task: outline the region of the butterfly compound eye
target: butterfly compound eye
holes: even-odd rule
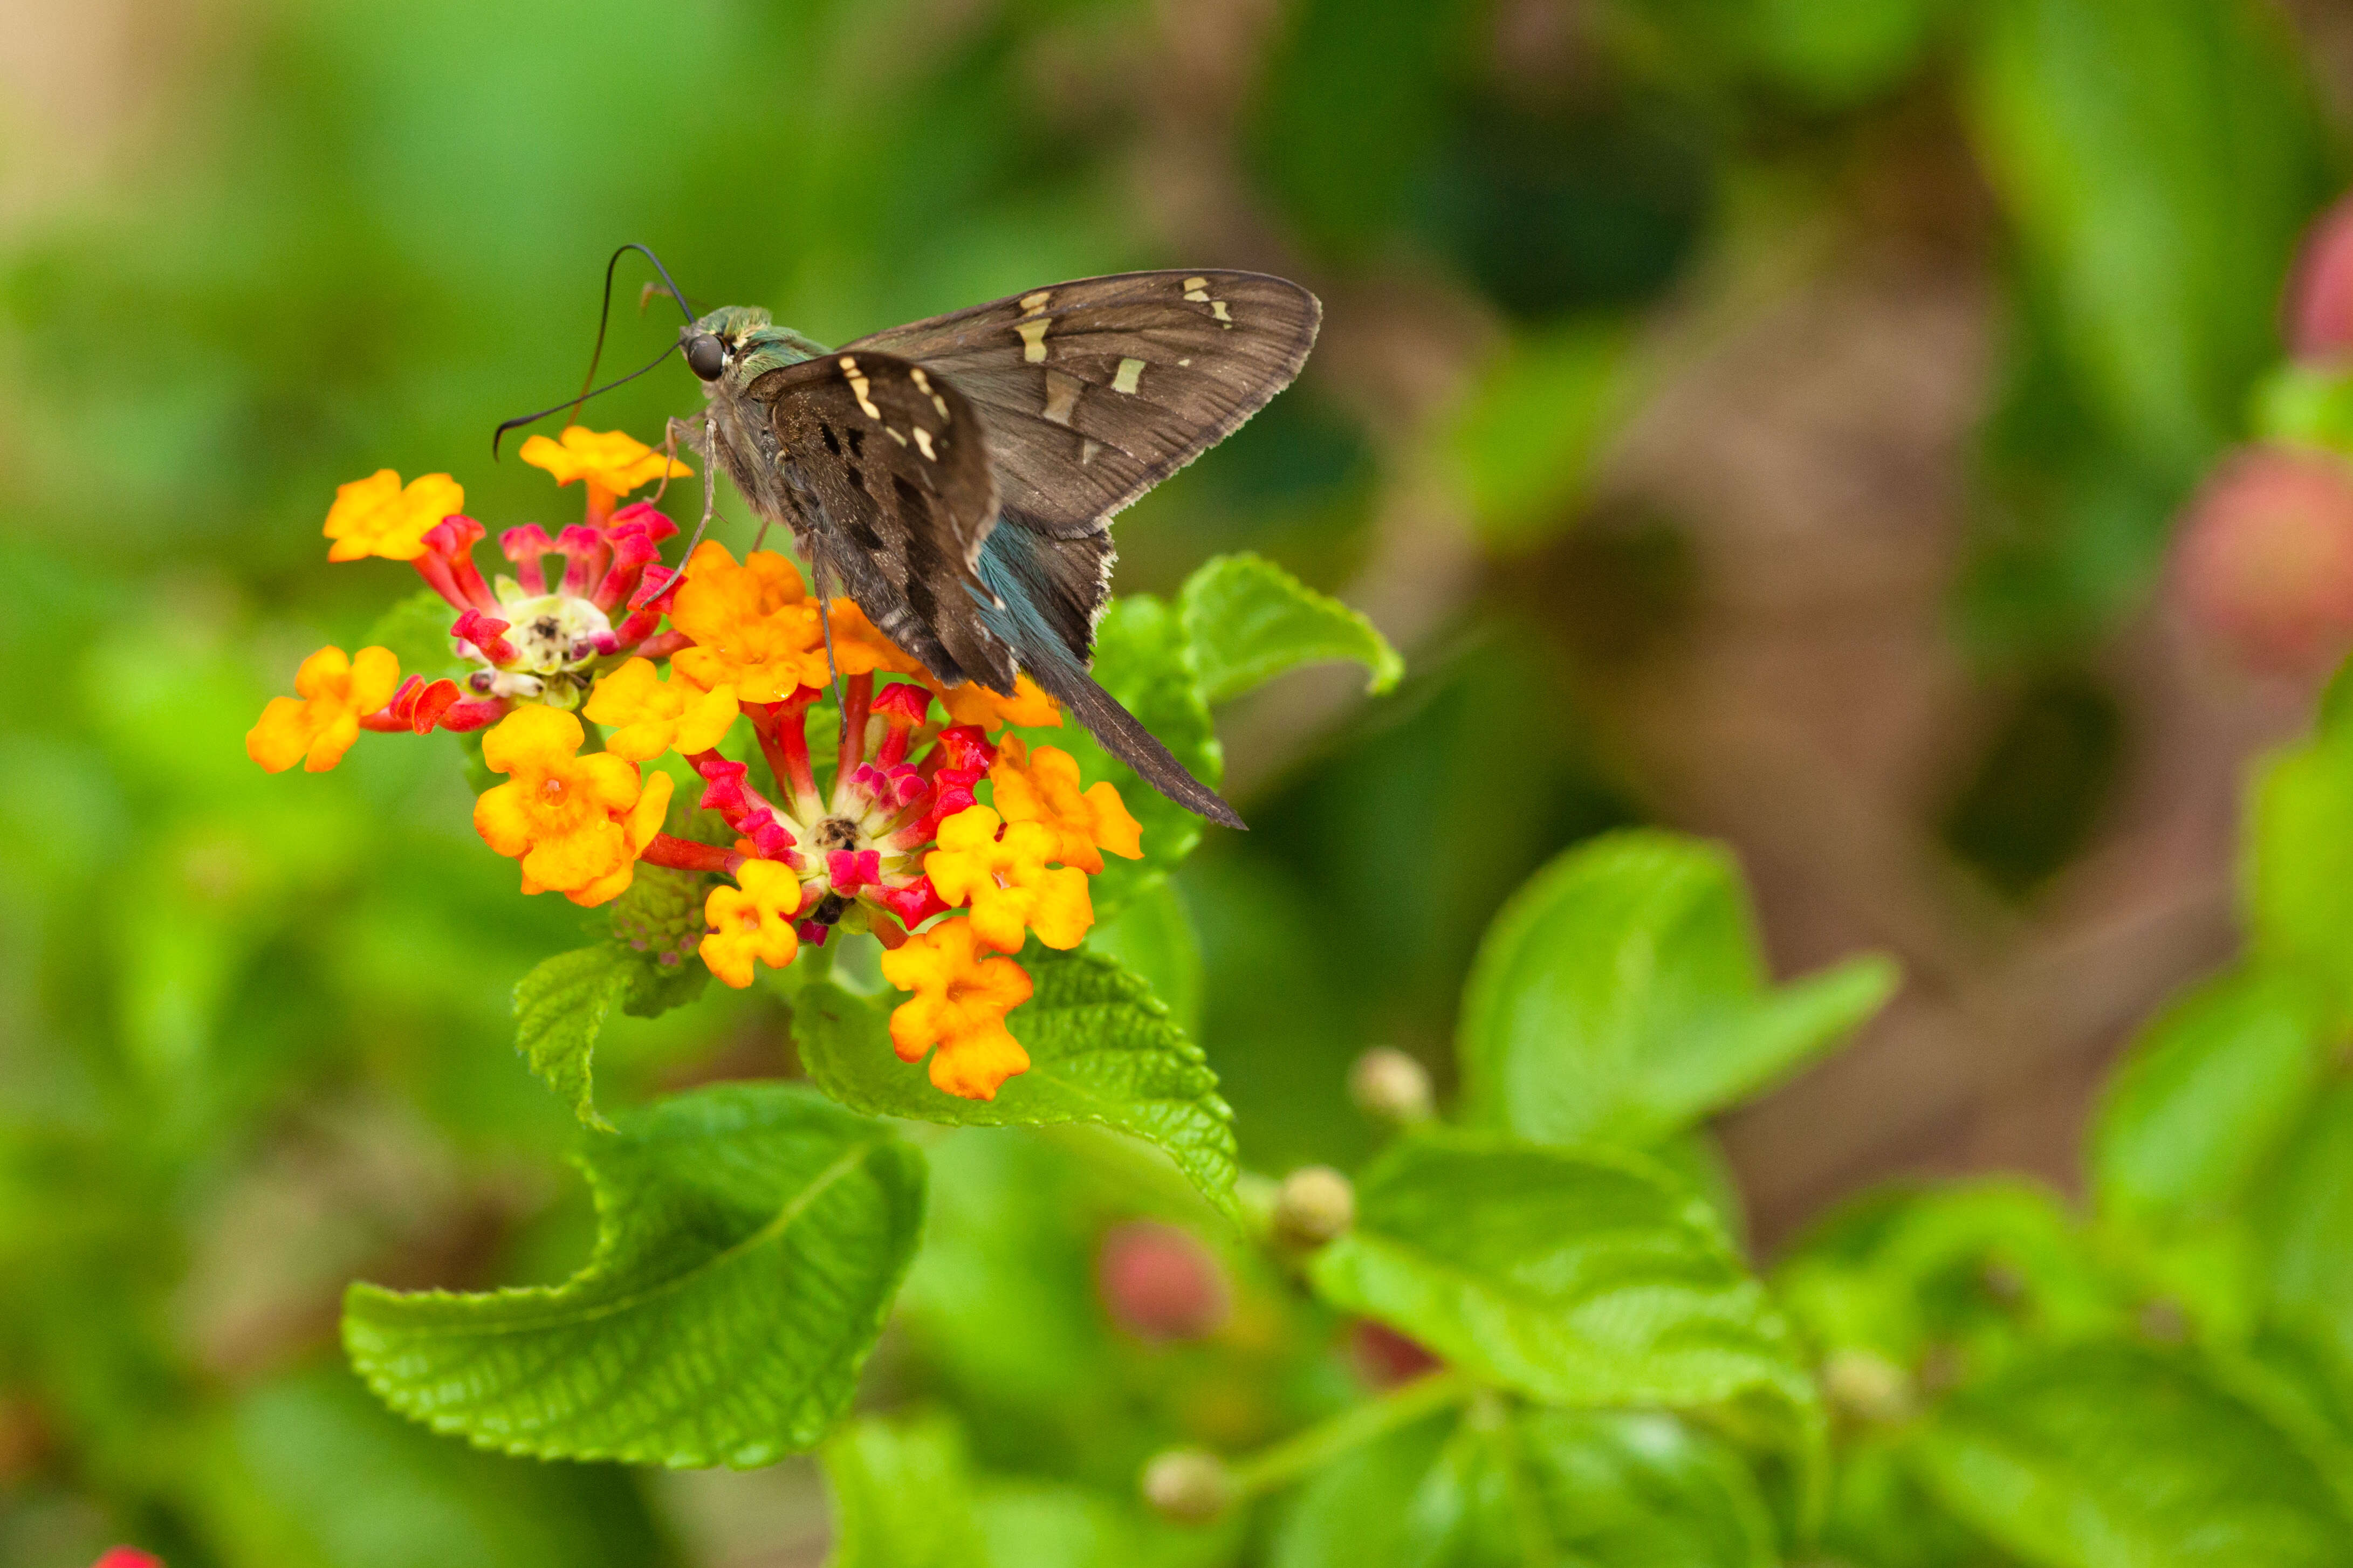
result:
[[[724,370],[725,355],[723,347],[717,336],[703,332],[692,338],[687,345],[686,357],[690,367],[698,377],[705,382],[715,381]]]

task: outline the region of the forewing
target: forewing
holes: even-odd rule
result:
[[[998,513],[997,491],[979,416],[955,386],[911,362],[870,349],[831,353],[765,374],[746,389],[750,399],[767,405],[785,481],[823,549],[825,563],[880,629],[947,679],[974,677],[1005,690],[1012,689],[1012,665],[1008,650],[981,625],[972,590],[986,594],[976,570],[980,552]]]
[[[1309,353],[1321,319],[1316,298],[1294,283],[1264,274],[1200,269],[1131,273],[1065,282],[873,335],[846,346],[845,353],[883,352],[922,363],[959,388],[980,409],[1008,521],[1063,538],[1088,532],[1239,426],[1292,381]]]

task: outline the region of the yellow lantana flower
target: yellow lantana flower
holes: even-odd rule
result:
[[[1103,850],[1130,859],[1140,858],[1140,825],[1126,809],[1115,786],[1104,780],[1081,791],[1079,765],[1068,752],[1043,746],[1027,754],[1019,738],[1008,736],[1002,742],[989,771],[996,808],[1008,824],[1038,823],[1056,835],[1056,849],[1050,858],[1093,875],[1103,870]]]
[[[732,684],[743,701],[769,702],[784,700],[800,687],[820,687],[828,681],[823,628],[797,570],[788,559],[774,552],[754,552],[740,566],[723,544],[706,540],[689,563],[670,615],[671,626],[695,644],[674,652],[670,661],[679,677],[703,691]],[[840,674],[851,676],[883,670],[912,672],[912,660],[884,639],[848,599],[832,601],[834,649]]]
[[[425,474],[404,487],[396,471],[385,468],[365,479],[341,485],[322,527],[322,534],[332,542],[328,559],[340,563],[374,556],[404,561],[414,560],[426,552],[422,536],[448,515],[463,510],[464,489],[448,473]]]
[[[977,937],[1005,952],[1018,952],[1027,928],[1047,946],[1065,950],[1076,947],[1094,921],[1085,873],[1072,867],[1049,868],[1045,862],[1057,853],[1056,834],[1038,822],[1003,827],[998,813],[986,806],[971,806],[945,819],[938,829],[938,847],[925,855],[924,868],[941,900],[951,908],[970,903],[970,925]]]
[[[662,683],[651,660],[635,657],[600,680],[582,710],[590,721],[615,727],[606,742],[607,752],[629,761],[643,763],[674,747],[682,754],[691,755],[713,748],[737,718],[740,707],[733,686],[723,684],[708,691],[698,690],[682,679]]]
[[[889,1026],[894,1050],[902,1060],[916,1062],[935,1046],[928,1071],[932,1082],[946,1093],[971,1100],[991,1100],[1001,1083],[1029,1067],[1029,1054],[1005,1026],[1005,1016],[1032,995],[1032,981],[1012,959],[987,954],[970,920],[945,920],[881,957],[882,974],[895,987],[914,994],[892,1011]]]
[[[953,723],[976,725],[991,731],[1008,724],[1023,727],[1060,727],[1062,721],[1059,704],[1027,674],[1018,674],[1013,695],[1002,696],[969,680],[956,687],[947,687],[925,672],[920,672],[924,684],[938,697]]]
[[[558,441],[535,434],[521,448],[522,460],[549,471],[562,487],[584,479],[589,487],[591,510],[608,510],[612,500],[661,479],[691,475],[691,468],[619,431],[596,432],[575,425],[563,430]]]
[[[397,658],[382,646],[362,648],[354,659],[332,645],[313,652],[299,668],[295,683],[300,698],[273,697],[245,740],[248,757],[270,773],[283,772],[301,760],[309,773],[332,769],[359,735],[362,718],[385,706],[401,684]]]
[[[554,889],[586,908],[607,902],[630,885],[638,856],[661,827],[673,786],[669,774],[658,772],[641,784],[636,763],[608,752],[576,756],[586,734],[574,714],[533,704],[514,710],[483,736],[483,761],[491,771],[508,774],[510,781],[481,795],[473,814],[476,829],[497,853],[520,859],[523,893]]]
[[[706,900],[705,916],[712,931],[702,940],[698,952],[708,968],[727,985],[740,990],[750,985],[754,976],[754,960],[778,969],[791,964],[797,953],[798,941],[795,921],[802,899],[802,888],[795,870],[781,862],[754,859],[744,863],[736,873],[738,886],[714,888]]]

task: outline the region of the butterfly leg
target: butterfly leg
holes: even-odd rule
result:
[[[666,429],[665,450],[673,456],[681,438],[703,459],[702,480],[702,510],[698,525],[681,559],[681,571],[692,556],[712,521],[715,504],[715,419],[708,412],[699,426],[672,416]]]
[[[828,673],[841,728],[838,755],[848,755],[847,721],[848,711],[830,632],[829,602],[822,556],[813,550],[809,552],[813,584],[826,650]]]

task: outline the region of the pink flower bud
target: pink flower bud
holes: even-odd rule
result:
[[[1369,1320],[1358,1320],[1350,1326],[1348,1357],[1360,1380],[1374,1390],[1385,1390],[1405,1384],[1438,1368],[1441,1363],[1437,1356],[1415,1341],[1381,1323]]]
[[[93,1568],[165,1568],[163,1561],[154,1555],[126,1546],[116,1546],[106,1551],[93,1564]]]
[[[2353,350],[2353,196],[2348,196],[2326,211],[2312,226],[2290,279],[2284,300],[2283,329],[2291,354],[2304,360],[2333,358]]]
[[[2238,664],[2263,673],[2315,676],[2329,671],[2353,646],[2353,465],[2327,453],[2263,446],[2232,453],[2216,468],[2191,503],[2176,545],[2175,579],[2179,600],[2190,623],[2228,649]]]
[[[1222,1326],[1230,1315],[1230,1292],[1221,1265],[1204,1245],[1186,1231],[1156,1222],[1136,1221],[1115,1226],[1104,1236],[1098,1259],[1097,1278],[1101,1297],[1113,1321],[1131,1333],[1154,1342],[1204,1339]]]

